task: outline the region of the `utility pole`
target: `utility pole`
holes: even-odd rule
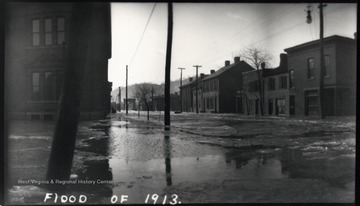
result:
[[[198,70],[199,66],[200,68],[203,66],[199,65],[195,65],[192,67],[196,67],[196,113],[199,113],[198,102]]]
[[[119,110],[121,113],[121,89],[119,86]]]
[[[69,53],[64,64],[64,81],[60,97],[59,110],[57,120],[54,131],[51,150],[47,170],[46,179],[50,181],[61,180],[69,180],[71,172],[72,165],[77,131],[80,113],[80,107],[82,88],[83,77],[86,70],[87,63],[89,62],[88,55],[92,48],[90,43],[91,23],[93,8],[92,3],[73,3],[72,18],[72,22],[70,32],[69,45],[68,49]],[[52,185],[56,187],[51,189],[60,189],[61,185]]]
[[[170,81],[171,61],[172,46],[173,28],[173,6],[171,0],[168,4],[168,21],[167,42],[166,56],[165,71],[165,90],[164,115],[164,120],[165,130],[170,130]]]
[[[321,3],[320,3],[318,7],[319,9],[320,29],[320,38],[319,42],[320,48],[320,67],[319,84],[318,97],[319,111],[321,119],[324,119],[325,117],[324,104],[324,47],[323,43],[324,29],[323,7],[325,7],[328,5]],[[310,6],[308,6],[307,15],[307,21],[305,21],[309,24],[312,22]]]
[[[125,104],[126,108],[126,115],[128,115],[128,65],[126,65],[126,104],[125,102],[126,106]]]
[[[182,70],[185,70],[185,68],[177,68],[181,70],[180,77],[180,108],[181,106],[180,112],[182,113],[183,110],[182,109],[183,105],[182,107],[182,100],[183,102],[182,95]]]

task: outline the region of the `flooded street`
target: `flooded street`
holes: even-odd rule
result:
[[[185,203],[227,203],[282,202],[353,202],[355,197],[355,135],[352,127],[346,126],[329,127],[329,123],[295,122],[284,124],[280,121],[263,121],[231,119],[205,118],[186,124],[186,116],[176,121],[170,131],[164,131],[163,126],[153,121],[142,121],[136,117],[126,117],[119,115],[107,120],[81,123],[79,127],[71,178],[76,184],[68,183],[66,195],[86,195],[87,203],[120,204],[121,198],[126,198],[125,203]],[[9,188],[10,201],[17,204],[38,203],[43,202],[47,190],[44,184],[19,184],[19,179],[33,179],[44,180],[50,146],[52,126],[36,129],[36,123],[26,126],[31,129],[30,135],[21,135],[22,131],[13,132],[10,136],[9,155],[10,159]]]
[[[107,150],[106,167],[99,160],[88,164],[88,171],[95,171],[91,168],[102,168],[110,173],[104,178],[112,181],[112,196],[128,195],[128,203],[144,203],[148,194],[156,194],[162,197],[176,194],[181,203],[224,202],[278,202],[292,202],[296,200],[302,202],[323,202],[352,201],[354,192],[355,162],[352,155],[342,153],[331,158],[320,157],[326,153],[335,152],[340,145],[330,143],[326,146],[317,142],[307,147],[256,145],[237,147],[224,146],[217,143],[218,139],[209,138],[205,141],[194,135],[175,129],[166,133],[161,127],[144,124],[134,124],[130,122],[113,120],[110,126],[103,130],[110,137],[96,140],[89,144],[100,145],[107,144]],[[283,187],[295,187],[280,196],[276,191]],[[230,142],[234,139],[222,139],[226,142]],[[101,176],[96,178],[105,179]],[[95,178],[90,176],[84,178]]]

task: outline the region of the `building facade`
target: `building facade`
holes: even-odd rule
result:
[[[70,36],[70,30],[72,7],[72,3],[58,2],[54,3],[36,2],[26,3],[22,2],[6,3],[5,44],[5,84],[9,118],[24,119],[55,120],[56,118],[66,62],[66,57],[69,52],[67,42]],[[90,37],[91,41],[88,65],[84,71],[80,109],[80,119],[95,119],[104,118],[110,111],[110,100],[111,84],[108,80],[108,61],[111,57],[111,30],[110,3],[92,3],[93,8],[91,21],[92,27]]]
[[[198,96],[198,111],[200,112],[204,110],[203,108],[202,97],[203,96],[202,91],[202,85],[201,80],[207,76],[202,73],[201,73],[197,81],[192,77],[189,78],[189,82],[185,84],[182,85],[182,87],[179,87],[182,93],[182,98],[181,96],[182,102],[182,111],[185,112],[196,112],[196,95],[199,95]],[[196,94],[196,81],[197,83],[198,93]]]
[[[266,68],[265,63],[262,64],[260,70],[252,71],[244,73],[243,78],[244,76],[243,83],[244,81],[243,91],[239,91],[237,95],[241,98],[238,102],[241,101],[241,105],[243,108],[239,113],[255,115],[260,115],[262,109],[264,115],[269,115],[286,116],[294,114],[294,106],[293,97],[291,90],[293,86],[293,72],[289,72],[287,62],[287,54],[280,54],[280,65],[275,68]],[[259,87],[259,80],[261,84]]]
[[[326,116],[355,115],[356,107],[356,62],[357,58],[356,53],[356,40],[335,35],[324,39],[324,64],[325,68],[324,81],[324,110]],[[288,55],[289,71],[293,72],[293,90],[295,97],[295,115],[319,115],[319,102],[318,95],[320,71],[320,60],[319,41],[317,40],[285,49]]]
[[[229,113],[234,113],[238,110],[236,102],[237,104],[236,92],[242,90],[243,84],[243,73],[255,70],[251,66],[244,61],[240,61],[240,57],[234,57],[234,63],[231,65],[229,60],[225,61],[225,65],[220,69],[216,71],[212,70],[210,75],[206,77],[202,80],[202,93],[204,105],[204,112]]]

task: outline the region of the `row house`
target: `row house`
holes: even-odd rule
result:
[[[240,57],[235,57],[233,62],[231,65],[229,60],[226,60],[224,67],[216,71],[211,69],[211,74],[203,79],[201,82],[202,86],[202,100],[204,107],[204,112],[230,113],[236,113],[236,91],[241,90],[243,85],[242,82],[243,71],[244,72],[255,70],[251,66],[244,61],[240,61]]]
[[[60,2],[47,3],[43,2],[13,2],[6,4],[5,25],[5,92],[9,118],[16,119],[28,119],[51,120],[56,118],[66,62],[66,57],[69,52],[70,25],[72,21],[72,3]],[[82,97],[80,105],[80,119],[97,119],[104,118],[110,111],[110,101],[111,84],[108,80],[108,61],[111,57],[111,34],[110,3],[92,3],[93,18],[88,20],[92,24],[90,36],[91,41],[88,65],[84,71]]]
[[[356,110],[356,62],[357,58],[356,53],[356,40],[350,38],[334,35],[324,39],[324,64],[325,68],[324,81],[324,110],[326,116],[354,115]],[[295,96],[294,99],[295,108],[294,115],[319,115],[319,103],[318,95],[320,71],[320,61],[319,40],[316,40],[285,49],[284,51],[287,52],[289,72],[291,71],[293,78],[292,90]]]
[[[263,115],[292,115],[294,110],[293,99],[293,95],[290,95],[290,89],[293,85],[291,76],[293,73],[288,71],[286,54],[280,54],[280,65],[276,68],[266,68],[264,63],[261,64],[261,69],[244,73],[244,78],[243,80],[244,86],[242,91],[238,91],[237,95],[238,99],[237,104],[241,104],[237,108],[243,108],[237,111],[238,113],[259,115],[263,109]],[[259,87],[259,80],[261,84]]]
[[[180,88],[182,95],[182,111],[185,112],[196,112],[196,85],[197,83],[198,91],[198,111],[203,111],[204,105],[203,107],[202,98],[202,89],[201,80],[208,76],[202,73],[201,73],[197,81],[192,77],[189,78],[189,82],[183,85]]]

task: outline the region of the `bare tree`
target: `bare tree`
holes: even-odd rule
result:
[[[160,85],[153,84],[149,83],[143,83],[135,85],[133,92],[134,93],[134,97],[138,100],[139,108],[138,108],[140,112],[140,107],[141,103],[145,105],[146,106],[147,114],[147,120],[149,120],[149,111],[153,109],[154,107],[154,97],[158,96],[162,94],[163,94],[163,87]]]
[[[258,83],[259,94],[260,110],[262,117],[264,114],[264,84],[261,73],[260,71],[261,67],[265,67],[265,63],[269,63],[273,60],[273,56],[260,46],[250,46],[252,47],[247,47],[241,51],[241,56],[246,62],[257,70],[257,75],[258,79],[257,83]]]

